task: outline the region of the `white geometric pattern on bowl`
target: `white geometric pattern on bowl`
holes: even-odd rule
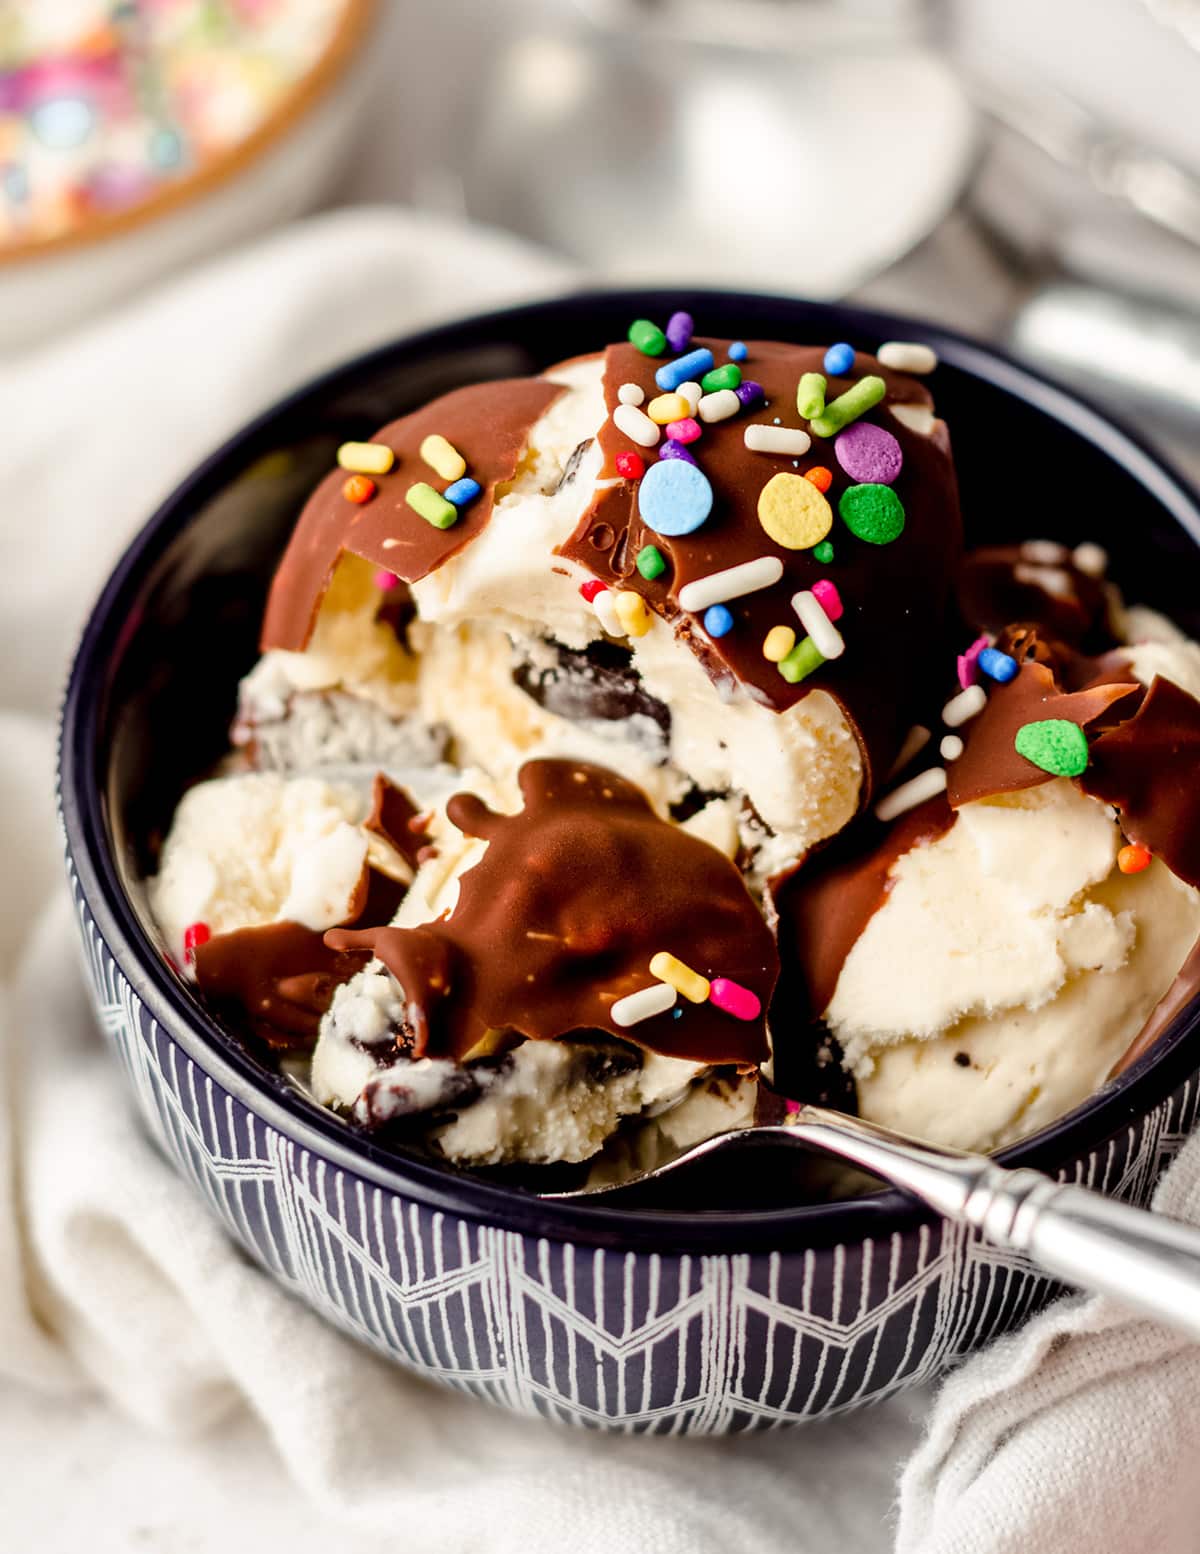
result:
[[[95,1009],[129,1076],[142,1119],[163,1152],[191,1181],[238,1243],[282,1283],[346,1332],[426,1376],[523,1412],[589,1426],[649,1433],[720,1433],[767,1427],[847,1410],[933,1377],[950,1359],[1019,1322],[1055,1292],[1022,1258],[987,1245],[965,1227],[930,1224],[834,1248],[700,1255],[613,1251],[496,1228],[432,1208],[360,1178],[307,1149],[243,1106],[195,1064],[144,1006],[118,967],[84,904],[73,866],[70,871]],[[1164,1102],[1062,1176],[1143,1204],[1196,1119],[1200,1085],[1191,1077]]]

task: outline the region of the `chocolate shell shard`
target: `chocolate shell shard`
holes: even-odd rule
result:
[[[406,994],[414,1056],[448,1056],[461,1061],[498,1031],[548,1041],[581,1031],[602,1031],[662,1054],[707,1064],[756,1065],[768,1056],[765,1020],[737,1021],[711,1004],[684,1003],[678,1020],[669,1012],[628,1029],[617,1027],[610,1014],[616,1001],[651,984],[650,958],[666,949],[705,977],[728,976],[750,989],[767,1009],[780,967],[775,942],[734,864],[714,847],[656,817],[641,790],[605,768],[563,760],[541,760],[523,765],[519,779],[525,807],[516,815],[495,814],[472,794],[455,795],[447,812],[464,833],[489,840],[482,858],[460,877],[458,901],[449,915],[413,929],[333,930],[325,938],[331,950],[373,953],[388,967]]]
[[[378,836],[415,870],[419,865],[418,853],[430,844],[430,838],[420,826],[420,810],[406,790],[393,782],[383,773],[377,773],[373,783],[371,812],[364,824],[364,829]]]
[[[857,733],[867,766],[864,801],[870,790],[870,771],[886,773],[910,724],[912,702],[940,633],[942,618],[962,544],[954,470],[944,426],[925,437],[888,413],[890,404],[931,405],[929,391],[909,377],[886,371],[863,353],[856,358],[855,378],[876,373],[885,380],[885,399],[862,419],[886,428],[902,449],[902,465],[894,486],[908,516],[902,535],[886,547],[861,543],[839,522],[834,529],[836,563],[827,568],[810,549],[788,549],[771,538],[758,520],[758,499],[763,486],[779,472],[798,475],[820,465],[831,473],[827,502],[836,511],[841,494],[853,483],[834,455],[834,441],[815,438],[804,457],[765,454],[745,447],[745,428],[757,422],[807,431],[796,409],[796,386],[804,372],[822,371],[824,349],[768,342],[748,343],[748,369],[765,390],[766,402],[725,420],[710,422],[690,450],[714,492],[711,515],[691,533],[668,537],[650,530],[639,514],[639,482],[620,479],[615,458],[635,449],[611,419],[622,383],[636,383],[653,399],[655,362],[628,345],[611,346],[605,357],[605,397],[609,415],[599,439],[604,458],[600,488],[576,531],[559,551],[608,584],[638,591],[653,610],[676,626],[697,626],[679,609],[678,591],[692,581],[764,555],[778,556],[784,568],[780,582],[729,602],[734,629],[715,639],[688,628],[686,638],[715,682],[738,682],[757,700],[781,712],[818,688],[836,697]],[[789,683],[761,651],[769,629],[794,618],[791,597],[825,576],[835,579],[846,613],[838,622],[847,650],[804,681]],[[662,575],[648,580],[636,568],[636,556],[653,543],[669,562]],[[700,341],[723,360],[729,341]],[[852,379],[832,379],[831,397],[850,387]]]
[[[261,648],[303,651],[340,555],[349,551],[411,584],[434,571],[473,540],[491,520],[498,488],[514,479],[534,425],[562,391],[562,386],[539,377],[478,383],[461,388],[380,429],[372,440],[391,448],[396,458],[390,472],[373,476],[377,492],[364,506],[344,496],[345,471],[335,469],[313,492],[301,514],[271,585],[261,636]],[[459,450],[482,491],[449,529],[434,528],[405,502],[410,487],[429,480],[431,472],[420,458],[420,444],[431,434],[441,434]]]
[[[1171,681],[1158,676],[1133,716],[1096,738],[1091,744],[1089,769],[1077,780],[1084,792],[1117,808],[1125,835],[1154,853],[1180,878],[1192,886],[1200,886],[1200,702]]]

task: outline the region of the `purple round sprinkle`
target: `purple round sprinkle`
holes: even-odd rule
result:
[[[839,434],[835,440],[834,449],[837,460],[845,472],[857,483],[892,485],[899,476],[903,462],[902,451],[896,438],[883,428],[864,421],[856,421]]]
[[[671,316],[666,327],[666,338],[671,349],[677,353],[683,352],[691,342],[694,326],[693,316],[684,311],[678,311]]]
[[[657,451],[660,459],[677,459],[696,466],[697,462],[685,444],[673,439],[667,439],[659,447]]]
[[[761,384],[752,380],[744,380],[735,388],[734,392],[743,409],[750,409],[765,401],[765,392]]]

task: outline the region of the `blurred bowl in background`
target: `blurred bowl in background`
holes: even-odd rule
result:
[[[223,106],[235,121],[181,173],[149,176],[134,190],[90,197],[105,178],[130,181],[136,174],[131,164],[93,164],[79,190],[63,189],[54,224],[31,220],[25,233],[11,220],[0,238],[0,353],[34,345],[128,297],[159,278],[306,212],[325,196],[343,162],[369,96],[364,87],[373,54],[366,46],[378,14],[376,0],[339,0],[319,47],[292,79],[279,81],[280,64],[257,54],[236,62],[248,72],[274,72],[274,81],[262,83],[267,110],[259,114],[232,92]],[[42,135],[50,149],[68,149],[72,136],[80,136],[90,103],[99,117],[107,94],[161,89],[150,61],[120,54],[128,39],[81,37],[69,55],[61,49],[12,68],[10,39],[0,28],[0,132],[0,179],[19,181],[29,176],[14,143],[23,115],[33,117],[50,106],[57,112]],[[220,47],[215,47],[206,66],[209,83],[219,92]],[[112,7],[116,27],[139,8],[126,4]],[[150,127],[151,109],[120,135]],[[105,69],[89,67],[89,45]]]

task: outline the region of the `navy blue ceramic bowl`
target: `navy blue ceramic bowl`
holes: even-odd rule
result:
[[[530,1414],[624,1430],[697,1433],[741,1430],[843,1411],[929,1377],[954,1357],[1020,1321],[1052,1292],[1020,1259],[918,1213],[892,1192],[832,1204],[792,1204],[765,1189],[776,1173],[761,1155],[754,1175],[723,1182],[719,1208],[653,1204],[625,1209],[554,1203],[376,1147],[286,1087],[223,1031],[167,964],[146,913],[141,881],[148,846],[166,825],[180,786],[222,750],[238,677],[251,663],[266,580],[307,491],[332,464],[335,446],[464,381],[529,372],[622,335],[630,319],[688,307],[709,333],[874,346],[886,338],[928,339],[942,359],[932,386],[953,433],[971,541],[1039,535],[1104,543],[1126,588],[1200,629],[1200,506],[1148,449],[1064,390],[971,341],[905,319],[785,299],[712,292],[624,292],[569,298],[474,319],[403,340],[343,367],[260,417],[199,468],[150,520],[113,572],[84,634],[65,697],[60,776],[69,870],[99,1018],[122,1061],[144,1123],[241,1245],[283,1284],[347,1331],[421,1373]],[[1197,1113],[1200,1009],[1189,1008],[1143,1061],[1074,1113],[1005,1156],[1142,1202]]]

